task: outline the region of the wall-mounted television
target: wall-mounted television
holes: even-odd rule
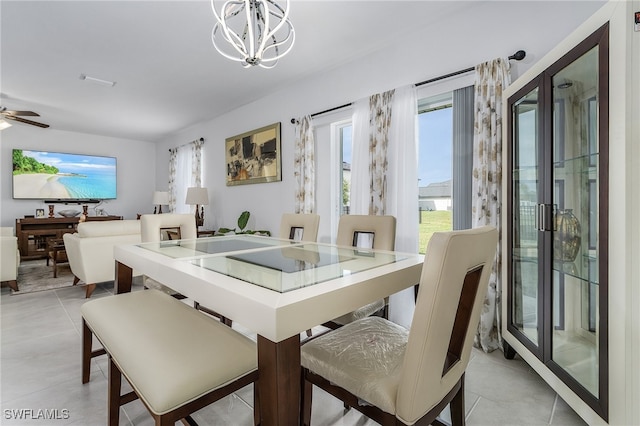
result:
[[[117,162],[115,157],[111,157],[18,149],[13,149],[13,199],[39,199],[54,202],[96,202],[107,199],[115,199],[117,194]]]

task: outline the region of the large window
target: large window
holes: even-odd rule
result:
[[[467,100],[458,100],[454,109],[454,99],[460,99],[460,90],[433,96],[426,97],[418,101],[418,114],[419,162],[418,167],[419,205],[419,252],[424,253],[431,235],[435,232],[469,227],[467,222],[454,218],[454,210],[459,209],[461,215],[470,217],[470,206],[461,202],[461,195],[470,192],[470,179],[471,173],[470,156],[471,144],[467,141],[466,146],[460,143],[454,143],[454,138],[461,139],[460,134],[468,135],[473,133],[472,124],[456,125],[456,112],[468,107]],[[338,143],[339,161],[339,178],[334,190],[340,215],[350,213],[350,195],[352,155],[352,124],[350,120],[334,122],[334,140]],[[453,195],[458,187],[457,196]],[[460,189],[460,181],[464,181]]]

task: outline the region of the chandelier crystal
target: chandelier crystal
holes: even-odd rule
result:
[[[295,31],[289,19],[290,0],[286,0],[283,8],[273,0],[230,0],[224,3],[219,14],[216,10],[214,0],[211,0],[211,5],[216,21],[212,31],[212,42],[217,51],[226,58],[240,62],[245,69],[256,65],[265,68],[273,68],[279,59],[288,53],[293,46],[295,39]]]

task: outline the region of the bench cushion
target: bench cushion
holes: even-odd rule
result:
[[[257,369],[257,354],[255,342],[212,318],[157,290],[143,290],[97,299],[84,304],[81,309],[83,318],[140,397],[153,413],[160,415],[171,411],[211,391],[227,384]]]

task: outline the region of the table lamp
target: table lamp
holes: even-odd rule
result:
[[[185,203],[189,205],[196,205],[195,213],[196,225],[198,227],[204,225],[204,209],[202,206],[209,204],[208,192],[206,188],[196,187],[189,187],[187,190],[186,199]]]
[[[154,191],[152,204],[159,206],[157,207],[157,212],[155,206],[154,208],[154,214],[158,213],[159,214],[163,213],[162,212],[162,205],[168,205],[169,203],[169,193],[166,191]]]

